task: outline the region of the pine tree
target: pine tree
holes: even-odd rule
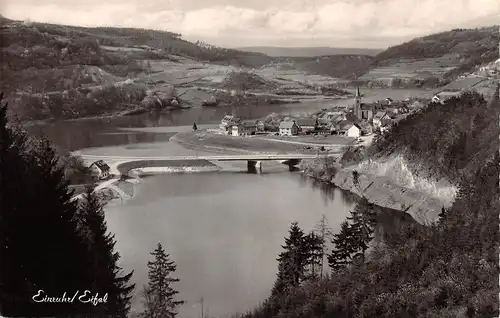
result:
[[[45,316],[68,315],[90,313],[91,304],[70,304],[38,303],[32,302],[32,296],[37,294],[38,290],[42,290],[48,295],[61,295],[89,288],[90,271],[87,265],[88,254],[77,230],[75,219],[76,205],[70,200],[72,193],[68,191],[67,184],[64,180],[64,169],[57,165],[58,159],[48,141],[45,140],[29,145],[26,135],[9,127],[6,116],[7,105],[0,107],[0,231],[2,244],[0,257],[2,266],[0,281],[0,311],[5,316]]]
[[[319,235],[313,232],[312,231],[309,235],[305,236],[304,241],[304,245],[305,243],[304,249],[307,256],[307,266],[309,270],[306,275],[306,279],[317,279],[320,275],[320,268],[322,261],[323,254],[322,254],[324,242]]]
[[[377,221],[377,216],[375,210],[374,212],[373,204],[369,203],[367,199],[363,197],[357,204],[354,210],[350,212],[351,216],[346,219],[351,223],[350,225],[352,232],[352,246],[354,246],[356,251],[355,257],[360,257],[364,261],[367,248],[368,250],[368,245],[373,238],[374,228]]]
[[[8,127],[7,114],[7,104],[0,105],[0,261],[0,313],[7,316],[25,313],[29,314],[32,308],[28,308],[28,302],[34,290],[32,280],[23,263],[22,253],[23,241],[19,239],[23,225],[23,216],[29,208],[30,203],[26,196],[21,195],[25,189],[28,172],[24,163],[24,154],[26,146],[26,136]],[[3,92],[0,98],[1,104],[3,96]]]
[[[306,237],[302,229],[298,226],[298,222],[293,222],[290,227],[289,232],[289,237],[285,238],[285,244],[281,247],[285,250],[280,253],[277,259],[278,263],[278,277],[273,290],[273,294],[277,294],[282,292],[288,288],[297,286],[306,279],[306,268],[310,259],[310,253],[307,249],[307,244]]]
[[[339,233],[334,235],[331,241],[333,246],[331,254],[328,256],[328,260],[329,266],[332,271],[336,271],[340,270],[344,268],[351,263],[352,259],[352,255],[356,252],[356,247],[352,245],[353,240],[352,238],[354,234],[350,225],[346,220],[341,225],[341,229]]]
[[[127,317],[130,308],[131,294],[136,285],[129,283],[134,271],[125,275],[121,275],[122,270],[117,263],[120,257],[119,253],[114,251],[116,242],[113,234],[107,233],[107,227],[104,213],[103,204],[95,192],[93,186],[87,186],[83,201],[80,205],[78,217],[80,222],[80,227],[88,245],[88,249],[91,254],[93,275],[93,293],[97,292],[102,296],[108,293],[108,299],[107,303],[96,308],[102,314],[107,314],[113,317]]]
[[[192,129],[194,130],[192,131],[197,131],[197,127],[196,123],[193,123]]]
[[[171,274],[175,272],[176,266],[173,261],[169,261],[169,256],[159,242],[157,248],[150,254],[154,257],[154,261],[149,261],[148,266],[149,270],[148,274],[149,280],[148,286],[145,287],[144,292],[145,311],[143,316],[146,318],[174,318],[177,314],[176,308],[184,303],[184,301],[175,301],[174,296],[178,294],[177,290],[173,289],[172,283],[180,281],[179,279],[171,277]]]
[[[324,276],[323,275],[324,265],[324,260],[327,253],[327,248],[326,243],[327,239],[331,239],[331,238],[333,234],[331,229],[328,224],[328,221],[325,215],[322,215],[322,216],[319,222],[315,227],[314,230],[317,234],[322,242],[321,247],[321,252],[320,250],[321,255],[320,262],[321,260],[320,267],[320,277]]]

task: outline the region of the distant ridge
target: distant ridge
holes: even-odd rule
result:
[[[311,57],[331,55],[365,55],[374,56],[383,51],[383,49],[352,48],[319,47],[283,47],[261,46],[253,46],[251,47],[241,47],[237,49],[240,50],[249,52],[262,53],[272,57]]]

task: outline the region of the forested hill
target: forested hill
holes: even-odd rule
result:
[[[374,210],[363,197],[339,232],[334,234],[332,240],[333,249],[329,255],[330,277],[318,278],[311,274],[306,262],[298,264],[296,260],[311,251],[306,248],[300,249],[305,239],[291,247],[292,233],[285,240],[284,250],[279,256],[278,272],[275,287],[267,301],[243,318],[304,317],[333,318],[368,317],[392,318],[411,317],[418,318],[499,317],[498,256],[499,237],[498,216],[500,212],[499,189],[500,160],[498,151],[500,130],[498,124],[500,106],[497,92],[496,98],[489,103],[476,93],[467,93],[444,104],[430,104],[426,109],[403,120],[389,132],[378,138],[368,152],[371,156],[384,156],[402,152],[408,159],[457,182],[459,190],[451,208],[442,210],[438,222],[426,226],[407,224],[395,234],[384,237],[383,243],[373,245],[373,250],[360,260],[355,258],[361,242],[371,240],[369,233],[374,229],[370,222],[359,216],[369,217]]]
[[[453,182],[458,183],[464,177],[469,177],[474,174],[483,166],[485,161],[491,159],[498,150],[498,123],[500,112],[498,90],[491,101],[487,101],[480,95],[474,92],[465,93],[459,97],[450,99],[442,105],[438,103],[432,103],[421,112],[415,113],[402,120],[389,131],[375,139],[373,146],[368,151],[369,156],[388,156],[392,154],[402,154],[415,168],[422,169],[439,178],[444,177]]]
[[[499,26],[472,29],[456,29],[422,37],[391,47],[375,56],[369,66],[363,73],[359,73],[359,80],[365,83],[371,82],[371,86],[386,85],[389,77],[396,78],[405,86],[418,86],[435,87],[442,86],[455,79],[460,75],[474,72],[478,66],[493,62],[498,59],[498,45],[500,41]]]

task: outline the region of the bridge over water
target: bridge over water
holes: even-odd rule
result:
[[[186,156],[150,156],[136,157],[114,156],[86,155],[80,153],[80,157],[87,162],[99,160],[102,160],[109,163],[123,163],[137,161],[185,161],[204,160],[216,162],[219,161],[247,161],[247,166],[250,171],[256,169],[261,171],[262,167],[262,161],[278,161],[289,166],[291,168],[299,164],[301,160],[318,158],[319,154],[286,153],[287,154],[249,154],[227,155],[216,154],[212,155]],[[338,157],[341,153],[328,153],[320,155],[323,157],[328,156]]]

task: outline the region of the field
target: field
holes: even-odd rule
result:
[[[317,153],[317,149],[306,149],[304,144],[299,144],[276,141],[269,140],[259,137],[234,137],[204,132],[179,133],[170,140],[172,140],[189,149],[204,151],[225,153],[229,152],[250,153],[297,153],[312,154]],[[341,147],[340,146],[334,150],[339,151]]]
[[[449,83],[462,74],[474,71],[476,66],[491,62],[498,58],[498,28],[487,28],[471,30],[454,30],[417,39],[390,48],[374,56],[349,53],[311,57],[271,57],[264,54],[221,48],[199,42],[193,43],[183,40],[181,35],[166,31],[123,28],[91,28],[13,21],[2,17],[0,28],[2,59],[0,63],[1,78],[0,87],[9,101],[11,114],[22,120],[66,119],[121,114],[133,111],[198,107],[206,100],[215,100],[220,104],[282,103],[289,101],[345,97],[351,95],[344,90],[354,84],[377,87],[418,87],[437,88]]]
[[[333,146],[331,145],[339,146],[343,146],[348,145],[354,142],[355,138],[351,137],[347,137],[331,135],[306,136],[299,136],[285,137],[281,136],[270,135],[263,137],[256,137],[269,140],[275,139],[273,140],[278,140],[287,142],[308,143],[322,145],[326,145]]]

